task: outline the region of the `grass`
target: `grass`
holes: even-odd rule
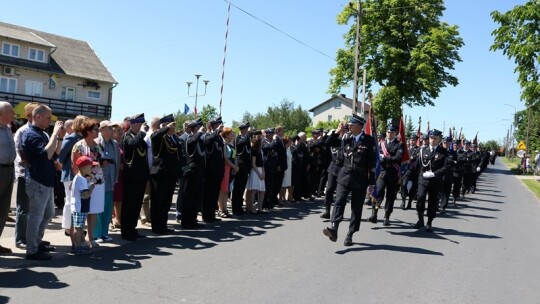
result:
[[[523,183],[534,193],[536,197],[540,199],[540,181],[535,179],[530,179],[526,180],[523,180]]]

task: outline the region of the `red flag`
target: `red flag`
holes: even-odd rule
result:
[[[372,117],[372,111],[371,106],[370,108],[367,121],[366,123],[364,132],[369,135],[375,138],[376,138],[376,135],[374,134],[372,134],[372,121],[371,123]]]
[[[407,146],[405,131],[405,128],[403,120],[403,116],[400,117],[399,130],[399,136],[398,140],[403,144],[404,148],[404,149],[402,160],[402,164],[410,159],[409,152]]]

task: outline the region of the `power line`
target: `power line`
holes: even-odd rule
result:
[[[335,61],[335,58],[334,58],[315,48],[305,43],[280,29],[269,23],[259,18],[245,10],[230,2],[230,0],[223,0],[228,3],[232,6],[246,14],[251,17],[275,30],[284,35],[303,45],[324,56],[331,59],[331,60]]]

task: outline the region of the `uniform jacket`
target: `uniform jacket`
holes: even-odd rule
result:
[[[376,164],[375,155],[375,142],[373,137],[362,132],[358,141],[356,139],[351,133],[346,134],[340,139],[337,133],[330,135],[326,142],[332,147],[341,147],[341,152],[343,155],[344,162],[343,166],[339,172],[337,182],[342,185],[351,188],[361,188],[375,183],[375,168]]]
[[[243,137],[241,134],[237,135],[236,139],[237,157],[238,163],[240,170],[246,173],[249,173],[251,169],[251,144],[250,140],[251,136],[251,132],[249,130]]]
[[[263,157],[265,172],[268,176],[276,172],[276,168],[278,164],[278,158],[276,150],[276,141],[270,140],[266,138],[263,138],[261,148],[263,152]]]
[[[196,132],[196,133],[188,135],[185,148],[186,150],[186,163],[183,173],[185,177],[190,178],[204,178],[205,175],[206,159],[205,153],[206,154],[204,141],[202,139],[203,132]]]
[[[222,138],[219,134],[219,130],[215,130],[205,134],[204,138],[204,142],[206,149],[206,173],[211,174],[217,177],[217,179],[221,180],[224,174],[224,167],[225,163],[224,158],[224,143]]]
[[[147,157],[147,152],[148,146],[144,138],[146,133],[140,130],[136,135],[132,130],[128,130],[124,135],[123,139],[123,143],[125,160],[125,164],[123,172],[124,176],[124,180],[148,180],[149,169]]]
[[[153,156],[153,161],[150,170],[150,175],[157,175],[177,178],[180,171],[180,155],[179,142],[166,134],[169,130],[168,126],[155,131],[154,131],[151,137]]]
[[[449,165],[447,161],[448,155],[448,151],[441,146],[439,144],[431,153],[431,151],[429,146],[422,148],[419,153],[419,158],[417,164],[419,175],[419,183],[423,183],[426,184],[431,181],[436,182],[440,182],[448,170]],[[435,177],[429,179],[423,178],[423,173],[427,172],[430,171],[434,173]]]
[[[402,143],[395,138],[389,143],[385,140],[379,142],[380,150],[379,148],[379,153],[383,154],[383,146],[385,147],[389,155],[384,156],[381,161],[381,170],[394,173],[398,173],[400,169],[401,164],[403,157],[403,153],[404,147]]]

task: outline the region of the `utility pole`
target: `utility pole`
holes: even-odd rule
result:
[[[527,127],[526,144],[526,148],[527,156],[529,153],[529,142],[530,124],[530,107],[528,107],[527,116]]]
[[[361,34],[360,36],[361,28],[361,18],[362,14],[361,7],[361,1],[357,0],[357,4],[356,35],[356,41],[355,64],[354,74],[353,97],[353,102],[352,113],[357,115],[358,101],[358,75],[360,60],[359,55],[360,57],[360,52]],[[352,7],[352,3],[348,4]],[[364,117],[364,113],[362,113],[362,117]]]

